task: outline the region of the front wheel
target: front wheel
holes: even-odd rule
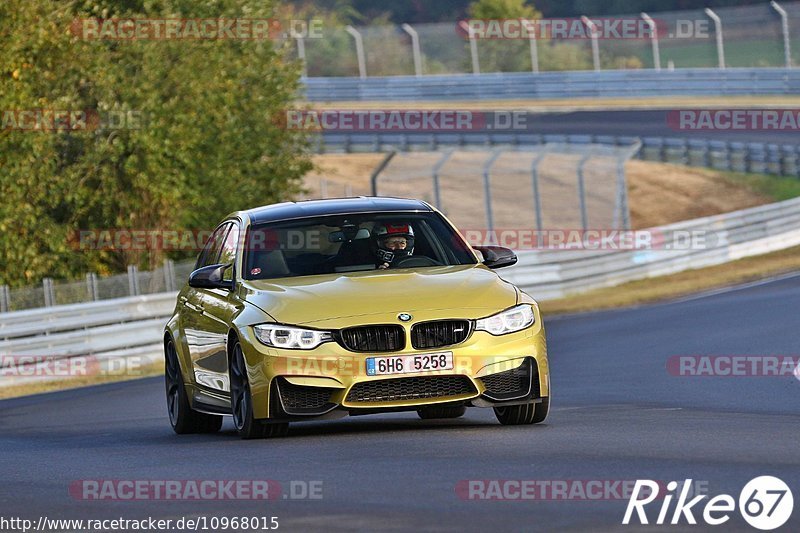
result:
[[[534,403],[510,406],[506,407],[495,407],[494,410],[496,417],[501,424],[506,425],[519,425],[536,424],[542,422],[547,418],[549,411],[549,396],[541,399],[541,403]]]
[[[232,351],[230,367],[230,383],[231,405],[234,424],[240,437],[247,439],[282,437],[288,433],[288,423],[268,423],[254,418],[251,392],[244,358],[240,343],[236,342]]]
[[[183,380],[174,341],[170,338],[165,346],[165,379],[167,404],[170,423],[176,434],[204,433],[213,433],[220,430],[222,423],[222,416],[213,415],[197,412],[191,408]]]

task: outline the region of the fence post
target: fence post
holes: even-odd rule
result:
[[[659,43],[657,31],[657,26],[654,20],[646,13],[642,12],[640,15],[647,24],[651,32],[651,40],[654,68],[657,72],[661,70],[660,58]]]
[[[140,294],[139,290],[138,273],[138,267],[135,265],[128,265],[127,270],[128,274],[129,288],[129,296],[135,296]]]
[[[469,24],[462,20],[459,25],[463,31],[467,33],[470,46],[473,74],[480,74],[480,68],[477,44],[477,40],[475,38],[473,28]]]
[[[578,193],[582,228],[584,231],[588,229],[588,216],[585,198],[585,191],[584,168],[586,164],[591,156],[591,154],[585,154],[581,159],[578,164],[577,176],[578,180]]]
[[[601,70],[600,64],[598,36],[595,23],[585,16],[581,16],[581,21],[586,25],[590,35],[594,70],[597,71]]]
[[[494,152],[485,163],[483,171],[484,185],[485,205],[487,221],[487,229],[491,239],[493,238],[494,222],[492,207],[491,185],[490,178],[491,168],[496,161],[502,154],[504,150],[500,149]]]
[[[786,68],[792,68],[791,55],[791,47],[788,16],[787,12],[774,0],[770,2],[771,7],[780,15],[781,19],[783,41],[785,61]]]
[[[442,203],[440,189],[440,171],[455,151],[454,149],[450,149],[436,162],[433,168],[432,176],[434,193],[434,199],[435,207],[441,210]]]
[[[415,71],[415,75],[419,77],[422,75],[422,61],[418,33],[409,24],[405,23],[400,26],[411,38],[413,59]]]
[[[0,288],[0,312],[10,312],[10,291],[8,285],[2,285]]]
[[[165,259],[163,268],[165,279],[165,291],[170,292],[176,290],[175,284],[174,273],[174,265],[173,261],[169,259]]]
[[[328,186],[327,188],[328,183],[327,179],[323,178],[321,178],[320,183],[320,196],[323,200],[324,199],[328,198]]]
[[[347,25],[345,29],[354,39],[355,42],[357,58],[359,70],[359,75],[361,79],[367,79],[365,56],[362,36],[352,25]]]
[[[301,74],[302,78],[308,78],[305,44],[304,39],[301,34],[296,34],[295,39],[297,44],[298,58],[301,63]]]
[[[51,278],[43,278],[42,282],[43,286],[44,303],[45,307],[50,307],[54,305],[54,300],[55,300],[53,291],[52,280]]]
[[[372,196],[377,196],[377,181],[379,176],[397,154],[398,152],[394,150],[389,152],[380,164],[375,169],[370,177],[371,189]]]
[[[528,35],[531,60],[531,68],[532,72],[537,73],[539,72],[538,45],[537,41],[538,37],[536,25],[535,21],[523,20],[522,23],[526,28]]]
[[[538,168],[541,162],[547,154],[546,150],[535,156],[532,162],[531,171],[533,193],[537,235],[537,246],[540,250],[543,246],[543,236],[542,232],[543,228],[541,199],[539,189],[539,175]]]
[[[719,69],[725,69],[725,64],[723,34],[722,25],[720,17],[715,12],[709,8],[705,8],[704,12],[714,22],[718,60]]]
[[[97,282],[97,275],[92,272],[86,274],[87,293],[91,301],[98,301],[99,299],[98,289]]]

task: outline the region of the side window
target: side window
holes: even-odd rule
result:
[[[221,264],[231,264],[231,266],[225,270],[223,277],[224,280],[233,280],[233,270],[235,262],[239,238],[240,231],[237,223],[233,222],[231,225],[231,229],[228,233],[223,243],[219,257],[217,262]]]
[[[225,240],[225,237],[231,225],[229,222],[219,227],[210,237],[204,249],[198,258],[197,264],[195,265],[195,269],[215,264],[217,263],[217,258],[219,257],[221,248]]]

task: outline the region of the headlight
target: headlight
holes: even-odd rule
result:
[[[276,324],[263,324],[254,326],[255,334],[259,341],[266,345],[277,348],[288,349],[301,349],[308,350],[313,349],[326,342],[333,340],[331,333],[326,331],[304,329],[300,328]]]
[[[522,330],[532,325],[535,320],[533,309],[530,304],[522,304],[494,315],[476,320],[476,330],[486,331],[494,335],[502,335]]]

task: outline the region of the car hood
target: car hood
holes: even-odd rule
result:
[[[453,266],[344,273],[264,280],[247,280],[242,282],[245,300],[262,309],[280,323],[309,325],[317,322],[349,317],[363,317],[369,315],[380,317],[406,312],[449,310],[441,316],[476,318],[513,306],[517,300],[517,292],[513,285],[500,279],[493,271],[478,265]]]

